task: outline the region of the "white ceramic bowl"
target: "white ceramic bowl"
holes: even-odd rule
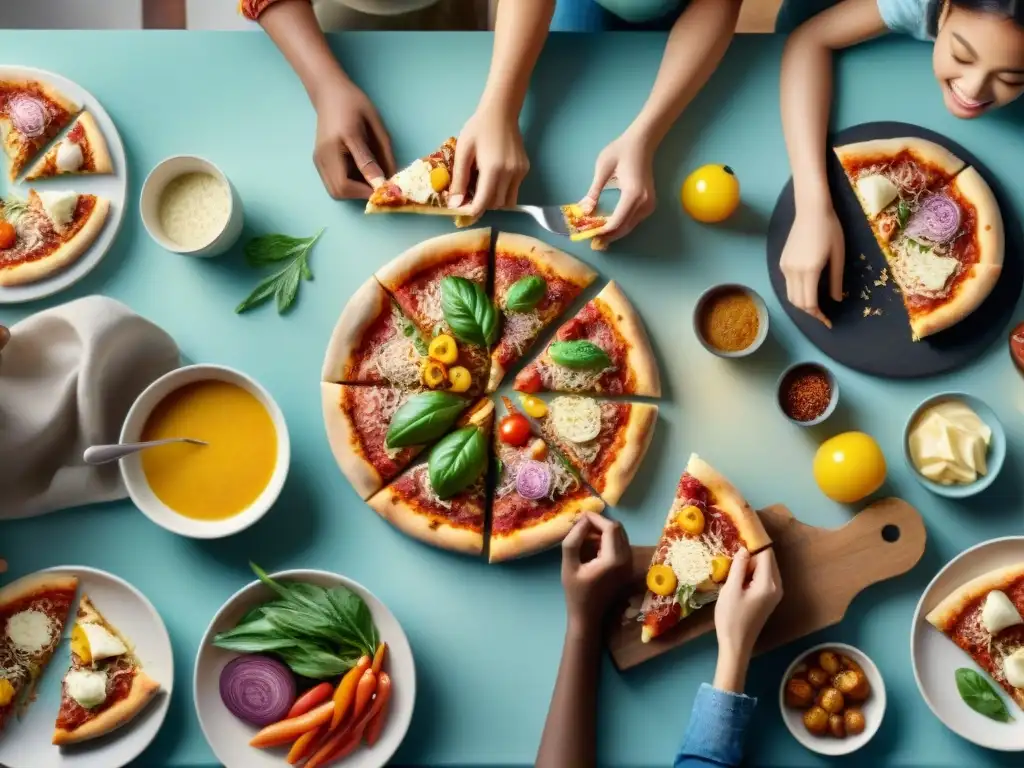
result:
[[[283,768],[286,749],[259,749],[248,746],[258,728],[240,720],[229,712],[220,699],[219,681],[222,668],[240,654],[213,646],[211,641],[216,634],[234,627],[244,614],[256,606],[273,599],[275,595],[259,581],[253,581],[230,597],[213,618],[201,641],[194,668],[194,697],[197,716],[204,734],[218,761],[229,768]],[[382,640],[389,645],[384,667],[394,682],[388,718],[380,737],[373,747],[362,746],[343,761],[346,768],[379,768],[387,764],[405,737],[411,721],[416,697],[416,678],[413,654],[406,635],[390,610],[362,585],[339,575],[319,570],[290,570],[270,575],[276,580],[301,581],[328,587],[344,586],[356,593],[366,602]]]
[[[141,192],[140,209],[143,222],[150,236],[162,247],[172,252],[194,256],[210,257],[220,255],[232,247],[240,236],[244,220],[243,206],[236,190],[224,173],[212,162],[196,156],[181,155],[170,157],[158,164],[146,178]],[[185,248],[168,237],[160,224],[159,207],[160,199],[169,182],[185,174],[196,172],[208,173],[216,178],[230,191],[230,212],[219,234],[211,242],[196,248]]]
[[[874,662],[858,649],[844,643],[823,643],[801,653],[787,669],[780,685],[779,702],[783,720],[790,732],[799,743],[811,751],[828,756],[846,755],[856,751],[868,743],[877,731],[882,721],[886,707],[886,692],[882,678]],[[807,731],[802,720],[804,711],[785,706],[785,691],[786,683],[794,673],[799,664],[809,657],[824,650],[832,650],[849,657],[863,669],[871,688],[871,694],[861,707],[865,720],[865,730],[859,735],[838,739],[830,735],[816,736]]]
[[[247,528],[263,517],[276,501],[284,484],[290,464],[290,441],[283,413],[268,392],[253,379],[234,369],[214,365],[200,364],[179,368],[164,375],[144,390],[129,410],[120,434],[120,443],[139,442],[146,422],[155,407],[172,392],[185,385],[200,381],[215,380],[235,384],[252,394],[267,410],[274,424],[277,435],[277,456],[274,470],[266,488],[247,509],[229,518],[211,521],[196,520],[179,514],[167,506],[153,493],[142,469],[140,454],[136,453],[120,461],[121,472],[130,497],[137,507],[154,522],[175,533],[193,538],[212,539],[231,535]]]

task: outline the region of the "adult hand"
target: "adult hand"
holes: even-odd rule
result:
[[[317,113],[317,127],[314,162],[325,187],[334,199],[367,199],[372,191],[394,173],[395,163],[388,134],[376,110],[364,92],[340,72],[338,77],[321,85],[313,102]]]
[[[823,270],[829,265],[829,294],[836,303],[842,300],[842,288],[845,251],[843,230],[834,210],[830,203],[826,209],[816,208],[812,210],[798,208],[794,222],[781,257],[780,266],[786,280],[788,300],[795,306],[821,321],[826,327],[831,328],[831,322],[820,310],[818,303],[818,286]]]
[[[600,153],[595,164],[595,173],[591,188],[579,204],[585,213],[590,214],[596,207],[602,192],[613,179],[620,190],[620,198],[612,214],[598,235],[606,242],[612,242],[625,236],[653,212],[656,202],[653,174],[654,147],[640,133],[627,130]]]
[[[495,106],[482,106],[467,122],[458,137],[449,200],[450,207],[455,208],[463,205],[468,194],[472,175],[476,170],[476,185],[468,205],[470,218],[477,219],[487,210],[516,205],[521,183],[530,168],[518,122],[518,115],[508,113]]]
[[[627,536],[621,524],[596,514],[587,513],[576,524],[562,543],[562,580],[567,606],[567,624],[569,628],[589,633],[597,630],[610,602],[619,590],[628,580],[631,572],[631,552]],[[584,551],[595,544],[598,552],[592,559],[586,559],[588,553]]]
[[[749,656],[765,623],[782,598],[783,593],[781,579],[773,550],[767,548],[752,558],[746,549],[740,549],[735,556],[727,579],[720,592],[715,609],[715,622],[720,652]],[[751,574],[749,584],[746,579]]]

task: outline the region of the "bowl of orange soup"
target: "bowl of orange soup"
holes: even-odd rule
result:
[[[150,448],[120,460],[121,470],[129,495],[138,508],[153,521],[174,533],[195,538],[218,538],[241,531],[259,520],[274,504],[285,481],[290,461],[290,441],[282,412],[266,390],[249,377],[232,368],[210,365],[191,365],[170,372],[153,383],[139,396],[127,415],[119,441],[129,443],[183,437],[206,441],[206,445],[179,443]]]

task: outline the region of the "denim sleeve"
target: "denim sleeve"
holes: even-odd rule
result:
[[[700,766],[735,768],[742,761],[744,737],[756,706],[757,699],[740,694],[735,694],[718,690],[707,684],[702,684],[695,699],[689,723],[679,752],[674,763],[674,768],[696,768]]]

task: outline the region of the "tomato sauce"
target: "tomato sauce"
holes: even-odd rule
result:
[[[374,468],[385,482],[393,479],[417,452],[417,447],[406,447],[401,449],[392,457],[386,450],[385,443],[387,424],[383,423],[375,410],[360,406],[355,399],[365,396],[365,391],[358,389],[343,389],[341,407],[351,423],[356,434],[357,449]]]
[[[406,278],[405,282],[393,290],[394,297],[406,315],[414,320],[424,333],[432,334],[434,324],[443,320],[440,314],[440,307],[423,307],[422,302],[423,298],[428,295],[433,286],[435,295],[440,290],[439,283],[444,277],[458,276],[477,281],[482,282],[486,273],[489,258],[489,250],[474,251],[460,250],[453,250],[446,256],[445,260]]]
[[[449,500],[450,508],[433,500],[422,492],[422,483],[427,483],[426,470],[415,470],[400,477],[391,487],[392,493],[400,499],[407,499],[420,513],[429,513],[433,518],[430,524],[431,529],[435,530],[444,524],[474,531],[483,531],[483,499],[482,494],[465,491]]]
[[[584,306],[577,316],[566,322],[556,333],[556,339],[560,341],[587,340],[602,348],[608,355],[612,362],[612,367],[601,376],[595,388],[599,392],[610,394],[627,394],[633,392],[636,386],[635,378],[625,365],[629,347],[611,321],[614,312],[603,302],[596,298]]]
[[[851,178],[856,178],[865,171],[878,172],[897,169],[904,165],[908,165],[918,170],[922,176],[921,183],[915,185],[907,191],[917,192],[924,188],[933,188],[948,183],[952,177],[937,165],[921,159],[916,154],[909,150],[904,150],[895,155],[881,154],[859,158],[843,163],[843,168]]]
[[[581,488],[562,496],[556,503],[547,498],[534,501],[525,499],[515,491],[494,500],[492,510],[492,533],[499,536],[512,534],[516,531],[531,527],[555,516],[557,512],[563,509],[566,501],[587,495]]]
[[[68,696],[66,690],[62,692],[62,699],[56,723],[56,727],[68,730],[74,730],[127,697],[131,689],[136,672],[131,661],[121,658],[107,669],[107,696],[103,703],[93,709],[85,709],[74,700]]]
[[[363,334],[359,346],[341,373],[343,381],[355,380],[362,382],[372,381],[379,382],[385,381],[374,364],[374,354],[379,348],[402,332],[392,310],[391,303],[388,299],[383,305],[378,315],[366,329]]]

